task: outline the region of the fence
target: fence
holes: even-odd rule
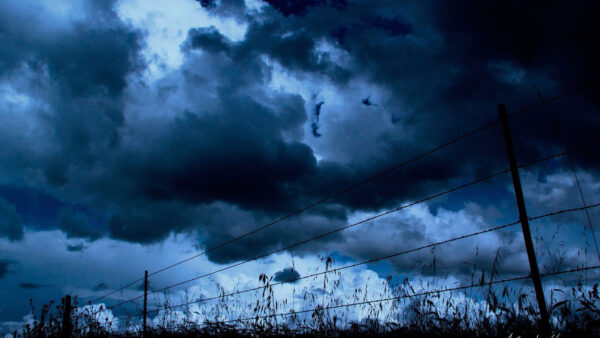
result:
[[[531,279],[535,289],[542,327],[548,330],[549,318],[542,287],[541,279],[545,277],[599,269],[600,265],[592,266],[585,266],[543,274],[539,272],[528,223],[529,221],[577,211],[585,211],[592,236],[595,236],[588,210],[599,206],[600,203],[587,205],[584,198],[570,155],[599,144],[600,140],[567,149],[558,126],[553,124],[561,139],[563,151],[525,163],[517,164],[509,124],[510,118],[541,108],[548,108],[548,103],[555,101],[572,94],[577,91],[570,91],[546,100],[540,97],[543,102],[508,114],[503,105],[499,105],[499,119],[494,120],[438,146],[343,189],[242,235],[219,244],[192,256],[152,272],[146,271],[144,276],[125,285],[93,299],[89,303],[97,303],[142,282],[144,283],[144,292],[138,296],[127,299],[107,307],[108,310],[115,309],[143,298],[143,311],[135,315],[142,318],[145,333],[147,315],[164,310],[179,308],[219,299],[224,300],[238,295],[273,287],[296,281],[339,272],[358,266],[382,261],[419,251],[501,230],[521,224],[531,272],[529,275],[505,279],[460,286],[404,295],[329,306],[322,306],[305,310],[285,312],[223,321],[221,323],[255,320],[261,318],[280,317],[339,308],[346,308],[368,304],[395,301],[401,299],[456,291],[471,288]],[[147,300],[149,295],[161,293],[278,253],[285,252],[313,241],[318,240],[377,219],[481,183],[510,173],[512,177],[519,214],[519,219],[512,222],[440,241],[364,260],[343,266],[256,287],[217,295],[193,301],[169,305],[154,309],[148,309]],[[284,221],[332,200],[340,196],[440,151],[497,125],[502,126],[509,162],[509,168],[489,174],[417,200],[340,227],[220,268],[201,275],[153,290],[149,290],[149,279],[152,277],[260,232],[264,231]],[[581,207],[559,210],[531,217],[526,212],[518,169],[524,168],[564,156],[567,157],[577,185],[582,203]],[[600,261],[600,255],[595,237],[592,238]]]

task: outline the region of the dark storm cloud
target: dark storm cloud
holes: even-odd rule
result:
[[[149,243],[160,241],[173,232],[178,232],[188,230],[193,227],[202,224],[201,213],[197,213],[193,208],[180,203],[164,201],[155,201],[151,203],[142,203],[130,204],[122,202],[107,222],[107,226],[110,237],[134,242]]]
[[[4,237],[12,241],[16,241],[22,239],[24,235],[24,231],[23,227],[21,223],[21,218],[19,214],[15,210],[14,206],[5,201],[4,199],[0,198],[0,238]]]
[[[538,13],[534,4],[505,5],[479,4],[475,7],[462,2],[457,6],[446,4],[425,5],[420,9],[383,2],[353,2],[342,15],[334,16],[326,9],[313,10],[303,18],[287,19],[280,22],[288,30],[311,27],[302,31],[314,39],[327,38],[330,32],[347,32],[346,41],[356,65],[355,74],[369,74],[379,83],[387,84],[395,89],[410,89],[402,96],[408,96],[421,90],[428,82],[432,91],[413,95],[415,103],[431,95],[432,101],[452,87],[456,87],[452,94],[461,94],[463,98],[471,100],[483,91],[489,100],[494,91],[507,93],[506,97],[514,97],[505,84],[494,78],[493,70],[489,70],[489,62],[496,60],[519,61],[529,58],[541,64],[548,61],[535,56],[551,54],[547,49],[540,49],[538,45],[543,41],[550,40],[556,45],[565,44],[562,39],[554,40],[553,30],[558,30],[547,10]],[[430,24],[424,25],[425,20],[441,28],[439,32],[446,40],[436,41],[426,35],[426,30]],[[467,78],[471,84],[490,83],[482,90],[464,90]],[[419,45],[400,37],[413,32],[414,37],[420,40]],[[578,15],[570,15],[567,22],[572,25],[567,31],[577,30],[574,20]],[[585,6],[571,6],[565,13],[581,12]],[[517,25],[504,25],[500,23],[516,19],[508,16],[516,12]],[[447,67],[458,67],[459,72],[450,78]],[[447,88],[436,86],[436,82],[447,78]],[[377,14],[384,7],[389,15],[384,18]],[[552,11],[556,18],[560,9],[555,7]],[[499,7],[500,17],[492,14],[497,12],[495,6]],[[428,9],[432,9],[436,16],[430,17]],[[398,18],[413,17],[410,22]],[[579,48],[584,49],[592,44],[588,43]],[[560,49],[569,54],[570,49]],[[513,44],[512,36],[518,37]],[[589,32],[582,32],[586,36],[590,36]],[[459,96],[452,101],[460,101]],[[581,26],[591,25],[592,21]],[[536,15],[546,16],[539,19]],[[445,103],[451,98],[445,97]],[[413,23],[416,28],[409,28]],[[464,13],[468,13],[463,21]],[[566,83],[567,88],[573,87]]]
[[[542,89],[546,97],[550,96],[549,82],[557,84],[554,90],[560,92],[577,87],[581,88],[580,99],[564,100],[550,106],[550,110],[557,118],[559,128],[568,135],[567,145],[581,144],[588,140],[600,123],[597,117],[598,111],[598,93],[600,89],[597,79],[600,74],[600,67],[596,61],[600,56],[598,50],[592,47],[600,24],[590,14],[599,10],[598,2],[586,1],[575,4],[564,2],[553,2],[541,10],[538,1],[528,2],[480,3],[473,5],[464,0],[452,4],[440,3],[434,9],[434,22],[447,40],[453,43],[454,57],[459,64],[472,65],[464,68],[456,90],[447,92],[457,98],[466,98],[465,93],[476,93],[468,83],[483,83],[488,73],[505,73],[486,86],[486,93],[500,92],[500,82],[510,82],[510,77],[503,68],[508,64],[527,71],[529,75],[524,82],[527,86],[517,86],[522,92],[529,93],[531,100],[538,99],[535,86]],[[556,144],[557,136],[549,125],[547,111],[537,116],[541,125],[546,127],[527,130],[531,137],[524,141],[527,154],[539,153],[552,144]],[[577,161],[588,169],[597,170],[598,160],[587,155]]]
[[[326,231],[335,229],[345,225],[347,220],[344,208],[331,206],[288,219],[283,223],[272,227],[267,231],[260,232],[237,241],[217,250],[212,251],[207,254],[211,260],[220,263],[228,263],[240,260],[252,258],[297,242],[302,239],[316,236]],[[229,205],[219,204],[205,210],[198,216],[203,224],[200,233],[200,241],[207,247],[213,247],[239,236],[249,230],[257,228],[272,221],[272,215],[268,214],[241,210]],[[329,241],[341,239],[341,234],[337,233],[294,248],[294,252],[303,255],[313,252]]]
[[[216,212],[219,217],[208,216],[210,205],[217,201],[230,203],[243,209],[257,211],[257,217],[267,220],[261,213],[274,214],[293,208],[303,196],[299,193],[303,180],[307,180],[316,171],[316,161],[310,147],[297,141],[303,124],[307,119],[303,100],[299,95],[266,93],[261,88],[267,76],[266,66],[257,54],[248,55],[244,50],[247,46],[233,44],[213,29],[197,29],[189,32],[189,40],[182,45],[188,59],[182,67],[183,82],[178,83],[178,89],[193,98],[190,107],[165,124],[157,125],[143,121],[132,129],[134,137],[145,137],[144,148],[132,148],[125,151],[118,166],[118,177],[128,189],[120,191],[120,200],[108,222],[108,229],[111,237],[141,242],[159,241],[173,231],[183,231],[196,228],[212,228],[208,223],[215,222],[218,226],[214,231],[221,234],[209,236],[210,242],[228,233],[223,231],[231,215]],[[234,249],[226,256],[243,257],[243,253]],[[243,226],[248,229],[254,221],[243,220]],[[268,246],[277,244],[278,239],[273,243],[269,243],[275,236],[264,240]],[[193,54],[193,49],[203,49],[202,55]],[[216,89],[210,89],[214,82]]]
[[[0,73],[14,77],[21,74],[30,76],[32,81],[37,78],[38,83],[28,89],[35,99],[44,100],[47,104],[43,110],[31,113],[31,118],[37,118],[42,125],[40,132],[51,145],[45,153],[31,154],[34,150],[30,150],[30,161],[44,173],[46,179],[51,185],[60,186],[68,183],[69,176],[68,172],[72,167],[93,166],[98,160],[99,152],[110,149],[118,143],[118,129],[123,123],[121,94],[126,84],[126,76],[137,69],[141,64],[137,55],[140,48],[140,34],[120,21],[110,6],[82,2],[86,11],[86,20],[69,22],[62,27],[54,27],[52,22],[44,22],[44,15],[50,15],[43,11],[31,14],[11,2],[3,3],[0,25],[7,27],[2,36],[2,55],[19,55],[10,62],[5,62]]]
[[[470,15],[463,19],[459,11],[434,2],[418,7],[397,2],[313,1],[269,1],[270,6],[254,16],[243,17],[243,1],[201,1],[200,5],[217,15],[241,18],[249,25],[242,41],[231,41],[215,28],[193,28],[182,45],[183,65],[152,84],[140,83],[142,34],[121,21],[109,5],[85,5],[85,20],[44,31],[22,15],[17,4],[3,3],[0,8],[0,77],[23,80],[11,82],[31,98],[33,107],[23,113],[34,121],[35,137],[19,133],[20,129],[1,126],[0,141],[9,146],[0,150],[3,182],[24,182],[57,198],[56,225],[70,237],[92,240],[105,236],[134,242],[153,243],[179,232],[196,232],[205,247],[217,245],[394,165],[496,117],[496,102],[510,102],[512,108],[535,102],[534,83],[550,95],[592,77],[580,73],[593,51],[566,40],[577,31],[583,40],[592,34],[576,27],[574,19],[566,19],[565,33],[558,32],[556,51],[546,40],[560,28],[549,27],[554,20],[536,19],[537,27],[525,24],[538,13],[532,10],[519,11],[516,28],[501,32],[481,16],[496,10],[485,4],[456,6]],[[383,209],[436,192],[468,177],[484,175],[506,166],[501,134],[498,129],[411,165],[342,196],[323,208],[210,254],[210,258],[221,263],[246,258],[297,240],[299,232],[307,237],[344,224],[350,211]],[[352,98],[354,103],[334,125],[324,125],[326,113],[316,126],[328,131],[318,138],[322,157],[318,161],[303,132],[310,129],[305,100],[298,94],[270,90],[274,62],[298,79],[321,81],[342,91],[357,83],[375,86],[390,95],[377,95],[378,109],[369,109],[369,114],[382,110],[395,122],[396,130],[365,124],[365,106],[374,106],[370,99]],[[564,128],[581,131],[571,141],[575,143],[599,127],[594,105],[582,98],[577,104],[590,109],[569,116]],[[532,128],[522,146],[528,158],[550,148],[551,133]],[[88,212],[101,214],[106,220],[102,229]],[[541,12],[542,18],[561,11],[553,6]],[[584,27],[596,25],[583,16]],[[570,47],[576,57],[558,49]],[[371,136],[372,144],[355,135]],[[80,212],[71,205],[82,205],[87,212]],[[547,52],[556,63],[543,61]],[[312,111],[319,117],[321,104]],[[588,65],[592,75],[598,65]],[[45,23],[42,15],[33,22]]]
[[[65,148],[46,162],[45,173],[51,183],[65,187],[73,196],[84,194],[97,203],[109,203],[111,212],[107,225],[111,237],[139,242],[156,242],[171,233],[205,226],[206,215],[193,206],[221,201],[234,204],[244,209],[270,213],[290,210],[306,199],[304,186],[317,173],[316,161],[309,147],[293,139],[284,141],[283,134],[296,134],[306,119],[303,100],[297,95],[278,94],[276,104],[256,98],[256,87],[264,85],[266,66],[259,57],[267,50],[286,66],[296,69],[308,68],[318,70],[336,69],[327,58],[317,58],[313,41],[300,34],[284,38],[276,45],[261,43],[260,32],[269,32],[269,27],[257,27],[252,36],[240,43],[232,43],[214,29],[198,29],[190,31],[188,40],[184,45],[187,50],[201,49],[207,54],[201,57],[190,55],[182,73],[187,82],[180,84],[193,95],[203,97],[204,87],[209,83],[217,83],[215,108],[220,114],[195,109],[194,105],[170,122],[159,127],[141,125],[133,130],[151,129],[152,137],[146,139],[144,148],[135,148],[119,151],[120,138],[116,128],[122,127],[122,119],[107,118],[88,131],[80,129],[88,122],[77,118],[66,124],[63,115],[56,123],[63,128],[58,141]],[[97,239],[103,232],[91,226],[84,215],[62,210],[59,216],[59,227],[71,237]],[[83,188],[70,181],[86,178],[83,170],[95,165],[101,158],[104,175],[83,183]],[[119,117],[120,103],[102,95],[95,99],[103,112]],[[270,248],[291,235],[278,232],[257,240]],[[241,245],[219,259],[225,261],[254,254]],[[207,245],[222,237],[225,241],[230,234],[211,235]],[[69,112],[75,104],[85,107],[86,101],[69,104],[68,99],[64,111]],[[201,79],[207,67],[215,71],[212,78]],[[69,166],[71,159],[81,161],[76,169]],[[219,225],[228,223],[223,219],[218,218],[210,220]],[[243,220],[246,229],[255,223]],[[271,216],[260,215],[259,219],[267,221]],[[97,105],[84,115],[92,115]],[[222,234],[222,226],[214,230]],[[120,163],[110,163],[118,159]]]
[[[43,45],[41,50],[33,51],[37,56],[34,62],[41,62],[40,66],[45,65],[53,79],[61,80],[63,86],[74,96],[88,96],[95,90],[106,89],[110,95],[119,95],[126,85],[125,76],[135,67],[134,58],[139,47],[138,36],[136,32],[130,30],[126,27],[113,26],[106,28],[90,28],[88,24],[75,24],[71,33],[49,43],[48,47]]]
[[[0,27],[5,28],[0,36],[3,41],[0,52],[2,60],[0,74],[5,76],[5,80],[24,84],[17,88],[36,100],[45,101],[45,107],[28,112],[28,116],[39,125],[38,132],[42,146],[35,148],[33,139],[10,148],[11,153],[3,154],[12,165],[3,170],[4,177],[21,176],[21,180],[30,180],[31,190],[40,192],[67,185],[77,171],[98,168],[103,156],[118,145],[119,138],[117,129],[123,126],[122,93],[126,85],[126,77],[137,70],[142,65],[137,54],[141,46],[141,34],[119,20],[112,8],[112,2],[93,3],[81,1],[84,13],[77,13],[79,17],[84,16],[86,20],[59,18],[54,21],[45,19],[53,14],[41,8],[35,13],[14,2],[3,2],[0,17]],[[72,220],[65,214],[60,217],[60,224],[68,231],[74,231],[75,236],[97,238],[97,234],[83,233],[82,219]],[[27,167],[43,174],[41,182],[38,175],[24,176]],[[8,191],[8,198],[18,198],[18,194]],[[29,79],[32,84],[27,87]],[[23,80],[16,81],[21,76]]]
[[[542,69],[552,73],[552,76],[568,84],[589,85],[598,88],[596,79],[600,68],[595,60],[599,58],[599,53],[592,43],[600,26],[593,14],[600,9],[600,5],[593,1],[585,1],[574,4],[558,1],[549,3],[542,7],[540,1],[521,2],[514,1],[504,2],[490,2],[473,4],[467,1],[458,1],[451,4],[441,2],[436,9],[436,21],[448,39],[460,43],[462,57],[483,60],[491,58],[511,60],[526,67]]]
[[[14,71],[27,64],[35,71],[48,71],[51,78],[68,90],[69,94],[77,96],[88,95],[94,90],[105,89],[112,95],[119,94],[125,86],[125,77],[136,65],[135,55],[139,47],[139,34],[119,21],[110,7],[111,1],[106,1],[106,5],[85,3],[88,17],[85,22],[75,22],[66,30],[58,30],[42,39],[34,24],[44,20],[41,13],[24,13],[13,4],[7,2],[0,18],[0,27],[4,27],[2,49],[0,53],[8,56],[3,63],[2,72]]]
[[[228,112],[218,115],[187,112],[173,121],[156,140],[156,147],[138,162],[132,162],[131,174],[136,180],[140,194],[149,200],[160,201],[181,200],[191,203],[207,203],[217,200],[226,201],[246,208],[259,209],[280,209],[292,196],[285,186],[315,171],[315,160],[310,147],[298,142],[285,142],[280,134],[290,121],[302,121],[306,118],[302,106],[302,100],[297,96],[280,97],[289,103],[289,110],[276,113],[246,97],[237,97],[223,92],[222,100],[227,103]],[[246,110],[253,112],[242,118],[233,112]]]
[[[383,147],[389,151],[383,159],[353,158],[352,169],[339,163],[324,160],[319,163],[316,179],[320,184],[319,188],[306,193],[311,196],[325,195],[370,174],[399,162],[463,132],[496,118],[496,102],[507,102],[511,110],[539,102],[532,85],[543,87],[546,92],[555,94],[589,82],[590,77],[575,60],[585,61],[590,74],[596,74],[597,64],[591,64],[589,46],[593,46],[594,29],[584,30],[597,24],[587,15],[575,15],[586,6],[568,6],[563,12],[569,14],[567,31],[578,40],[590,41],[576,46],[555,22],[562,21],[560,5],[537,13],[535,4],[505,5],[480,4],[471,6],[465,2],[457,5],[429,3],[419,8],[384,2],[351,2],[341,15],[330,8],[316,6],[311,2],[291,3],[274,1],[273,6],[287,17],[280,20],[275,17],[249,25],[247,38],[269,26],[269,34],[261,34],[263,44],[277,45],[282,37],[303,36],[294,43],[300,51],[290,58],[283,49],[256,47],[289,70],[301,73],[327,75],[309,60],[317,45],[305,41],[318,41],[324,39],[350,53],[350,62],[327,67],[344,69],[344,83],[355,77],[365,78],[390,90],[394,95],[380,104],[396,123],[411,130],[412,138],[400,141],[391,135],[381,135]],[[480,176],[505,167],[505,159],[501,136],[496,128],[487,134],[448,150],[442,155],[410,167],[342,197],[337,201],[354,209],[382,208],[402,200],[433,193],[463,174]],[[559,125],[570,134],[568,146],[584,143],[592,138],[599,123],[596,104],[590,104],[590,95],[585,93],[581,96],[553,104],[551,110],[569,113],[560,120]],[[556,136],[538,114],[531,123],[515,130],[519,142],[522,146],[521,162],[558,150]],[[349,151],[362,147],[358,138],[357,143],[347,147]],[[514,11],[518,25],[508,24]],[[574,21],[580,16],[585,21],[580,25]],[[338,134],[354,134],[351,128]],[[399,111],[391,107],[407,107],[406,111]],[[500,19],[494,14],[497,6],[500,13]],[[494,255],[485,254],[486,262]],[[437,29],[432,35],[431,26]],[[515,44],[510,40],[516,35]],[[560,38],[554,39],[555,31]],[[344,128],[338,125],[331,128]]]
[[[538,102],[532,86],[536,84],[553,93],[581,85],[581,81],[561,81],[558,86],[545,70],[552,68],[562,73],[575,74],[578,70],[574,63],[569,64],[559,59],[552,65],[542,55],[554,55],[552,48],[586,58],[586,47],[579,47],[580,51],[557,47],[570,45],[566,38],[553,39],[553,32],[557,29],[551,16],[542,11],[543,19],[536,18],[535,5],[514,5],[528,8],[523,12],[508,5],[498,5],[507,23],[511,12],[516,11],[518,25],[505,28],[496,18],[494,5],[482,4],[475,6],[463,5],[469,14],[463,21],[463,6],[428,4],[419,8],[384,2],[352,2],[341,15],[333,16],[330,9],[313,9],[303,16],[279,20],[280,32],[300,30],[314,40],[328,39],[335,44],[343,37],[343,48],[350,52],[352,68],[345,68],[351,76],[365,77],[399,95],[386,99],[385,105],[393,120],[416,131],[416,138],[411,143],[431,146],[496,117],[495,102],[510,102],[509,108],[513,109]],[[470,151],[453,153],[456,162],[473,164],[481,172],[497,163],[497,153],[503,151],[502,144],[491,138],[469,145]],[[559,122],[566,130],[584,129],[576,134],[572,144],[582,143],[593,134],[592,130],[599,122],[592,117],[598,108],[567,99],[565,105],[553,109],[574,111],[573,104],[582,107],[575,118],[570,117]],[[555,137],[546,127],[529,130],[533,137],[525,140],[528,158],[536,157],[556,144]],[[571,26],[566,31],[576,31],[591,38],[593,30],[581,32],[574,21],[583,6],[573,6],[564,12],[572,14],[567,21]],[[483,165],[469,158],[473,154],[480,156],[495,155]],[[390,148],[401,149],[406,146],[390,138],[388,144]],[[393,106],[409,106],[412,113],[394,111]],[[386,20],[378,19],[380,8],[386,8]],[[543,40],[551,40],[554,47],[538,44]],[[435,35],[430,33],[431,24],[439,28]],[[523,80],[517,79],[519,71],[527,73]],[[553,8],[554,17],[558,17],[561,8]],[[516,45],[510,42],[512,36],[518,36]],[[302,71],[313,72],[312,67],[304,67]],[[280,57],[275,51],[270,51],[273,58]],[[592,74],[597,65],[589,65]],[[410,23],[397,18],[410,18]],[[494,16],[493,23],[485,18]],[[585,26],[594,25],[591,20]],[[593,43],[581,44],[588,47]]]
[[[289,267],[275,273],[274,276],[274,281],[278,282],[295,283],[298,281],[296,280],[302,276],[293,268]]]
[[[290,26],[287,22],[270,19],[264,22],[251,21],[244,40],[238,45],[237,52],[238,57],[243,56],[253,56],[266,55],[286,68],[291,71],[307,71],[324,75],[336,82],[345,83],[349,80],[351,73],[346,69],[333,61],[331,55],[317,50],[317,41],[311,31],[300,27]],[[296,20],[292,20],[297,26],[302,24]]]

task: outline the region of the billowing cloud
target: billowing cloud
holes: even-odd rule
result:
[[[300,274],[293,268],[289,267],[275,273],[274,276],[274,281],[279,282],[295,283],[296,281],[295,280],[301,277]]]
[[[576,6],[556,2],[540,10],[538,5],[409,3],[382,1],[178,1],[147,4],[137,1],[42,1],[32,6],[13,0],[0,3],[0,119],[0,222],[0,240],[11,248],[1,256],[21,263],[14,254],[18,240],[57,238],[54,259],[91,260],[93,255],[116,259],[110,252],[132,257],[180,236],[188,239],[189,254],[219,245],[402,162],[498,117],[496,103],[505,102],[510,111],[539,102],[538,89],[546,98],[577,86],[583,90],[511,121],[519,162],[524,162],[594,140],[600,122],[597,96],[598,54],[593,48],[598,24],[592,14],[597,5]],[[496,125],[479,134],[415,162],[219,250],[211,251],[193,273],[261,255],[508,167],[500,126]],[[309,261],[317,254],[329,253],[350,260],[363,260],[515,220],[514,195],[505,176],[292,249],[295,257]],[[389,260],[372,268],[382,272],[415,273],[430,279],[444,272],[456,278],[468,276],[475,267],[489,271],[495,263],[506,276],[526,273],[527,267],[518,231],[506,231]],[[533,215],[579,204],[579,193],[568,169],[572,165],[578,171],[587,203],[598,202],[598,158],[593,151],[582,151],[569,157],[521,170],[528,207]],[[545,272],[556,268],[555,261],[574,267],[593,244],[589,227],[579,213],[532,224]],[[89,292],[107,291],[119,284],[103,274],[110,272],[139,279],[145,267],[133,272],[105,267],[86,277]],[[63,285],[54,274],[29,271],[29,275],[4,275],[2,282],[27,285]],[[308,270],[279,261],[270,274],[306,274]],[[552,229],[570,241],[567,249],[547,243]],[[152,283],[165,285],[173,281],[163,276]],[[64,290],[49,286],[44,291],[62,294]],[[31,251],[37,244],[23,243]]]
[[[181,39],[182,65],[147,83],[141,73],[149,60],[142,55],[144,26],[134,27],[116,13],[113,4],[95,5],[82,0],[60,15],[44,4],[39,10],[49,15],[33,18],[41,24],[11,29],[2,37],[11,41],[24,34],[27,42],[4,44],[3,83],[13,94],[3,97],[6,115],[17,109],[26,128],[7,130],[2,173],[5,182],[23,181],[38,191],[55,196],[61,204],[55,224],[71,237],[95,240],[104,236],[144,243],[158,242],[173,233],[197,233],[203,245],[213,244],[212,237],[226,240],[400,162],[496,116],[493,105],[500,99],[523,105],[533,95],[520,93],[530,80],[553,92],[567,87],[513,53],[492,54],[492,45],[483,53],[460,47],[460,57],[450,58],[449,44],[462,43],[459,31],[473,29],[436,16],[438,12],[397,4],[383,14],[376,5],[359,2],[271,2],[252,15],[234,16],[248,28],[240,41],[229,38],[215,26],[192,28]],[[336,210],[331,221],[339,222],[355,211],[369,212],[397,206],[401,202],[439,191],[452,183],[506,167],[502,138],[492,131],[339,197],[323,209],[314,209],[315,217],[331,215],[327,210]],[[534,129],[523,143],[522,161],[558,148],[550,132]],[[306,81],[307,90],[276,89],[272,85],[281,74]],[[3,23],[25,15],[27,10],[14,2],[4,3]],[[287,230],[278,230],[261,240],[273,247],[288,242]],[[576,123],[591,129],[596,122],[586,113],[571,115],[565,129]],[[234,6],[233,2],[201,3],[223,21],[234,12],[218,11],[219,6]],[[378,109],[365,110],[364,90],[351,88],[360,84],[377,97]],[[222,232],[231,217],[224,209],[243,215],[237,230]],[[259,253],[252,247],[248,247],[222,260]],[[574,144],[592,134],[583,130],[569,141]],[[42,27],[52,34],[50,39],[35,39]],[[429,30],[423,22],[429,20],[436,22]],[[307,111],[313,112],[318,121],[310,121]],[[327,104],[327,114],[320,114],[324,100]],[[39,85],[31,86],[32,79],[39,79]],[[488,84],[469,88],[469,83]],[[306,137],[311,130],[317,138]]]

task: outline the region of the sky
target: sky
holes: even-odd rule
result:
[[[595,46],[600,23],[594,17],[599,5],[591,1],[515,2],[342,0],[152,0],[7,0],[0,2],[0,194],[0,334],[31,320],[29,298],[38,306],[70,293],[85,303],[153,272],[235,238],[497,119],[497,103],[505,103],[510,114],[534,105],[538,107],[510,119],[517,159],[521,164],[596,141],[600,119],[598,50]],[[279,281],[324,270],[328,256],[334,258],[333,266],[342,266],[513,222],[518,218],[511,178],[505,174],[333,234],[168,290],[150,301],[152,307],[190,297],[210,297],[212,292],[257,287],[261,272]],[[359,221],[508,168],[501,125],[496,124],[476,134],[286,220],[152,277],[150,283],[153,290],[199,276]],[[279,297],[293,299],[296,310],[313,306],[301,300],[299,289],[345,298],[369,284],[373,297],[389,292],[387,277],[426,281],[435,286],[454,285],[484,271],[506,278],[528,274],[529,269],[519,226],[341,271],[337,290],[310,278],[282,285]],[[600,202],[599,145],[520,169],[528,212],[532,216],[583,206]],[[530,222],[541,273],[599,264],[594,237],[600,240],[600,212],[592,207],[588,216],[580,210]],[[110,306],[141,293],[137,284],[96,302]],[[117,319],[140,308],[131,304],[110,313]],[[577,89],[574,93],[540,106],[544,100]],[[590,281],[600,276],[596,270],[583,275]],[[563,283],[573,283],[578,276],[562,276]],[[254,300],[249,294],[238,300],[241,304]],[[240,308],[226,318],[244,315]],[[358,309],[348,316],[365,317]]]

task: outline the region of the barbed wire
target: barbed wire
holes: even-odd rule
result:
[[[297,215],[359,187],[429,155],[476,134],[498,123],[500,120],[494,120],[446,142],[421,154],[378,173],[317,201],[242,235],[212,247],[202,252],[172,264],[153,272],[148,275],[150,277],[207,254],[213,251],[254,234],[283,221]],[[117,289],[89,301],[90,304],[101,300],[143,281],[145,277],[141,277]],[[555,96],[550,98],[545,101],[546,104],[577,92],[580,89],[575,89]],[[543,106],[545,104],[538,104],[524,108],[508,115],[511,117]],[[169,288],[175,287],[214,274],[214,273],[208,274],[173,285],[169,287],[153,291],[152,293],[163,291]],[[392,210],[377,217],[381,217],[389,213],[395,212],[412,205],[409,205]],[[508,172],[508,170],[491,175],[484,180],[486,180]],[[435,195],[427,200],[455,191],[451,190]],[[283,248],[271,252],[266,255],[268,255],[285,250],[290,248]],[[527,164],[528,165],[548,159],[540,159]],[[262,255],[248,260],[251,261],[264,257]],[[230,267],[232,268],[248,262],[241,262]],[[479,183],[476,179],[477,182],[472,182],[468,185]],[[343,230],[344,229],[336,230],[333,233]],[[311,241],[322,237],[308,240]],[[225,270],[220,270],[215,273],[224,271]],[[577,148],[590,146],[586,145]],[[457,189],[463,189],[465,186]],[[370,220],[365,220],[363,223]]]
[[[359,221],[312,237],[292,244],[251,258],[210,272],[205,274],[182,281],[151,291],[149,294],[157,293],[201,279],[233,268],[271,255],[277,253],[282,252],[307,243],[359,225],[390,214],[412,206],[426,202],[433,199],[465,188],[488,180],[509,172],[509,168],[495,173],[469,182],[427,197],[375,215]],[[525,163],[518,166],[520,168],[527,167],[545,161],[563,156],[572,152],[578,151],[600,143],[600,141],[582,145],[534,160]],[[143,297],[143,294],[121,302],[110,308],[118,307]]]
[[[465,188],[501,175],[506,173],[510,170],[506,169],[505,170],[483,177],[430,196],[375,215],[347,225],[309,238],[278,249],[273,250],[240,262],[229,265],[202,275],[169,285],[149,292],[149,294],[157,293],[201,279],[248,263],[271,255],[277,253],[282,252],[318,239],[326,237],[339,232],[359,225],[382,217],[407,208],[420,204],[433,199]],[[143,294],[116,304],[110,308],[114,308],[143,297]]]
[[[499,123],[499,120],[494,120],[446,142],[438,146],[409,159],[358,182],[328,196],[266,224],[244,234],[231,239],[209,248],[197,254],[172,264],[153,272],[148,275],[150,277],[202,256],[230,244],[257,233],[285,220],[295,216],[346,193],[359,187],[375,180],[405,166],[443,149]],[[96,298],[90,302],[96,302],[114,294],[145,279],[142,277],[118,289]]]
[[[550,121],[557,136],[560,144],[563,149],[566,149],[566,140],[562,131],[555,119],[551,111],[548,102],[544,98],[540,90],[537,89],[538,96],[546,109],[546,112],[549,117]],[[576,184],[577,190],[583,206],[587,205],[575,166],[570,156],[567,156],[567,160],[569,167],[571,171]],[[599,261],[600,261],[600,251],[594,230],[589,212],[586,209],[586,215],[588,226],[589,227]]]
[[[500,230],[520,223],[518,220],[510,223],[471,233],[445,240],[398,252],[365,260],[340,267],[303,276],[289,279],[266,285],[242,290],[216,296],[179,304],[166,306],[148,311],[148,313],[157,312],[163,310],[177,308],[205,302],[217,299],[222,299],[241,294],[264,289],[270,287],[282,285],[286,283],[290,283],[305,279],[312,278],[320,275],[334,273],[351,268],[392,258],[437,246],[480,235],[491,232]],[[535,220],[565,213],[591,209],[600,206],[600,202],[595,204],[573,208],[560,210],[527,218],[530,220]]]
[[[494,281],[459,286],[435,290],[426,291],[418,293],[372,300],[365,301],[346,304],[333,305],[324,307],[319,307],[303,310],[280,313],[258,316],[242,318],[220,321],[210,322],[216,324],[221,324],[233,322],[247,321],[270,318],[274,317],[296,315],[302,313],[307,313],[341,308],[345,308],[363,305],[370,305],[374,303],[378,303],[418,297],[456,291],[463,290],[475,287],[485,287],[493,285],[529,279],[531,275],[527,275]],[[561,271],[542,274],[541,278],[569,273],[586,271],[600,268],[600,264],[595,266],[584,267]]]
[[[578,92],[585,88],[583,87],[579,87],[573,89],[554,96],[547,99],[542,103],[540,103],[525,107],[519,110],[512,113],[509,113],[508,116],[510,118],[523,114],[523,113],[535,110],[544,106],[551,102],[556,101],[562,98],[569,96]]]

